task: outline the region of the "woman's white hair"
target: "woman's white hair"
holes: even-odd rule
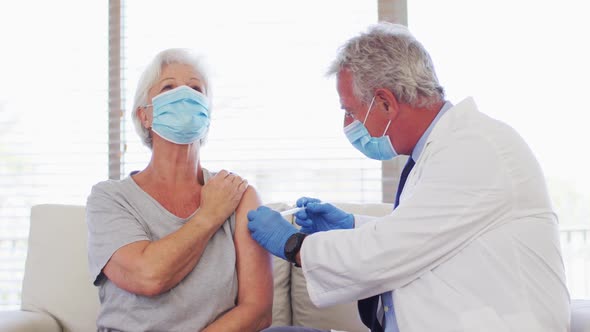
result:
[[[369,27],[368,31],[351,39],[341,47],[337,56],[326,73],[330,76],[338,73],[343,69],[349,70],[352,75],[353,93],[360,100],[365,103],[369,103],[377,89],[385,88],[391,91],[401,103],[409,104],[413,107],[426,107],[444,99],[444,89],[439,83],[430,56],[421,43],[417,41],[405,26],[386,22],[380,22]]]
[[[148,129],[143,126],[138,116],[138,109],[152,103],[148,98],[148,92],[156,83],[160,77],[163,67],[170,64],[178,64],[189,65],[199,74],[203,84],[203,93],[209,97],[209,112],[211,112],[211,89],[204,63],[202,58],[188,49],[180,48],[172,48],[159,52],[143,71],[138,82],[134,99],[132,114],[132,118],[135,129],[142,141],[148,148],[152,149],[152,138]],[[205,143],[207,135],[200,140],[201,145]]]

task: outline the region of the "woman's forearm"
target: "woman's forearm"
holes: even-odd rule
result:
[[[178,284],[186,275],[192,271],[197,264],[211,238],[219,228],[218,223],[210,223],[205,220],[206,216],[196,216],[192,219],[179,230],[157,241],[151,243],[145,250],[143,254],[146,265],[151,266],[150,276],[158,281],[160,291],[164,292]]]
[[[166,291],[178,284],[197,264],[209,241],[218,228],[219,223],[208,220],[206,215],[202,215],[197,212],[193,218],[177,231],[159,240],[151,242],[145,241],[131,244],[118,250],[104,268],[103,272],[119,287],[136,294],[147,296],[154,296]]]

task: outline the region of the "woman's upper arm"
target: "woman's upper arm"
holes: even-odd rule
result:
[[[238,297],[238,304],[245,302],[256,304],[267,307],[266,310],[271,309],[273,296],[273,282],[271,260],[270,254],[255,241],[251,236],[247,226],[248,221],[247,216],[248,211],[255,209],[261,205],[261,201],[255,189],[251,185],[244,194],[241,201],[236,210],[236,228],[234,236],[234,240],[236,249],[239,290]]]
[[[102,183],[93,187],[86,205],[86,220],[88,228],[88,245],[89,267],[92,276],[97,286],[104,274],[119,286],[131,277],[130,271],[139,264],[138,258],[149,243],[149,238],[144,228],[125,206],[118,201],[114,199],[117,188],[113,188],[109,183]]]

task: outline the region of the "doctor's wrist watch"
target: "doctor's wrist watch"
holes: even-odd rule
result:
[[[284,251],[285,256],[289,262],[293,263],[297,267],[301,267],[296,261],[296,257],[300,250],[304,239],[308,235],[304,233],[299,232],[295,233],[288,238],[285,244]]]

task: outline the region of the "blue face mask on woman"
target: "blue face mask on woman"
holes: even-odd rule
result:
[[[377,160],[388,160],[392,159],[398,155],[391,143],[389,136],[385,135],[391,123],[391,119],[388,123],[381,137],[372,137],[365,126],[368,117],[375,99],[375,97],[373,97],[365,118],[363,123],[355,119],[353,122],[344,128],[344,133],[352,145],[366,156],[369,158]]]
[[[152,99],[153,113],[152,130],[166,140],[176,144],[189,144],[204,137],[207,133],[210,124],[209,111],[209,100],[205,95],[185,85],[160,94]]]

